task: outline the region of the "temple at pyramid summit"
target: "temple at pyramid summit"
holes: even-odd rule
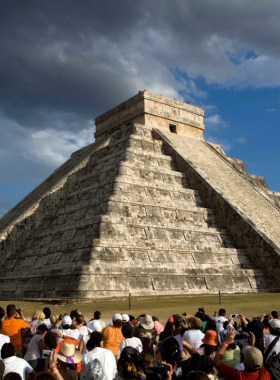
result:
[[[280,290],[280,194],[269,190],[263,177],[248,174],[241,160],[227,157],[221,147],[203,140],[204,111],[197,107],[145,91],[143,91],[96,118],[95,142],[73,153],[67,161],[4,216],[0,220],[0,299],[31,298],[105,298],[126,296],[130,293],[135,296],[209,294],[221,291],[226,293],[275,292]]]

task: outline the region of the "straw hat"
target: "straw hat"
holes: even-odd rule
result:
[[[217,346],[217,332],[213,330],[208,330],[205,332],[205,336],[202,340],[203,343],[209,345],[213,346]]]
[[[82,360],[83,354],[75,350],[75,348],[74,344],[70,343],[65,343],[60,347],[60,351],[57,353],[57,357],[62,361],[66,363],[74,364],[78,363]]]

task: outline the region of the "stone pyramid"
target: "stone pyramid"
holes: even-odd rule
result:
[[[33,297],[46,298],[98,298],[127,296],[129,292],[140,296],[213,293],[219,290],[230,293],[240,292],[279,291],[280,241],[280,194],[269,190],[263,178],[248,174],[242,162],[226,156],[220,146],[208,143],[203,138],[203,109],[144,91],[96,118],[96,142],[72,154],[71,158],[10,211],[0,219],[0,297],[8,299]]]

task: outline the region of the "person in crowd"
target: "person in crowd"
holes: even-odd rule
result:
[[[130,346],[134,348],[139,352],[141,353],[143,349],[142,343],[140,339],[136,337],[133,337],[134,329],[134,327],[130,324],[129,323],[122,326],[122,333],[125,339],[121,341],[119,346],[117,359],[119,359],[121,353],[125,346]]]
[[[154,326],[154,322],[151,315],[146,315],[139,317],[139,326],[135,327],[134,330],[134,336],[140,339],[142,343],[143,347],[143,350],[148,351],[152,353],[154,352],[154,345],[156,341],[157,334],[156,330]]]
[[[121,314],[115,313],[114,313],[112,317],[113,324],[114,325],[105,327],[102,332],[103,338],[103,342],[104,348],[105,348],[112,351],[115,356],[116,358],[118,354],[119,345],[120,343],[124,338],[121,331],[122,323],[122,318]]]
[[[5,369],[5,365],[3,361],[3,360],[0,359],[0,380],[2,380]],[[0,351],[1,353],[1,349]]]
[[[93,317],[94,318],[90,320],[90,322],[94,320],[97,320],[99,323],[101,325],[102,329],[106,327],[106,323],[101,319],[102,315],[100,311],[95,311]]]
[[[101,313],[98,311],[97,310],[94,314],[94,318],[92,320],[91,319],[87,325],[88,331],[91,333],[95,331],[101,332],[103,328],[104,326],[105,328],[105,323],[103,327],[101,324]]]
[[[36,373],[32,367],[23,359],[16,356],[16,351],[14,346],[10,343],[5,343],[2,347],[1,352],[1,356],[5,366],[4,376],[4,378],[6,374],[11,372],[15,372],[19,374],[23,380],[25,380],[28,375],[31,380],[35,379]]]
[[[163,325],[159,322],[159,320],[156,316],[152,316],[152,320],[154,321],[154,327],[156,331],[157,335],[157,338],[158,340],[161,333],[164,329]],[[132,319],[131,322],[135,320],[133,319]]]
[[[76,365],[81,362],[83,356],[80,352],[76,351],[74,345],[70,343],[63,343],[60,348],[60,349],[57,353],[58,363],[57,367],[60,374],[64,380],[78,380],[78,373],[76,369]]]
[[[84,316],[81,314],[79,314],[76,318],[76,326],[78,329],[80,333],[80,335],[84,336],[88,335],[89,332],[88,331],[87,325],[85,321]]]
[[[214,359],[216,353],[218,342],[217,336],[217,332],[212,330],[208,330],[205,334],[204,338],[202,340],[203,344],[197,350],[200,355],[206,355]]]
[[[6,343],[10,343],[10,337],[6,336],[8,335],[0,334],[0,360],[1,358],[1,350],[2,346]]]
[[[21,344],[21,329],[31,328],[30,324],[26,322],[26,320],[23,314],[23,310],[19,309],[20,314],[17,313],[15,305],[9,304],[6,309],[7,317],[6,319],[2,321],[1,330],[1,334],[8,336],[12,345],[14,346],[18,357],[22,357]]]
[[[74,322],[75,322],[77,318],[81,313],[82,312],[78,309],[75,309],[70,312],[70,317],[73,323]]]
[[[216,325],[216,329],[218,334],[218,339],[219,337],[219,335],[223,329],[223,325],[226,320],[227,322],[226,314],[226,310],[221,308],[218,312],[218,316],[215,316],[211,319],[215,321]]]
[[[174,329],[173,334],[174,336],[179,334],[179,335],[183,336],[184,333],[187,329],[184,323],[183,319],[179,314],[175,314],[174,316],[173,314],[174,324]]]
[[[244,374],[242,371],[240,372],[236,369],[228,366],[222,362],[223,357],[225,353],[227,347],[234,342],[235,335],[235,331],[229,330],[225,337],[223,344],[219,348],[215,356],[214,361],[215,366],[219,373],[222,378],[229,380],[234,379],[263,380],[270,380],[270,376],[268,372],[263,368],[263,356],[260,350],[252,346],[253,343],[243,348],[244,360]]]
[[[279,319],[279,315],[278,311],[272,311],[271,313],[272,319]]]
[[[44,338],[48,330],[46,325],[41,323],[38,327],[37,332],[31,340],[28,346],[28,348],[27,352],[24,357],[25,360],[30,364],[33,369],[38,370],[42,370],[45,360],[41,359],[42,353],[45,348],[45,345]]]
[[[269,322],[269,334],[265,334],[265,338],[264,339],[265,341],[264,346],[265,346],[264,353],[265,363],[266,365],[267,361],[274,351],[277,355],[280,351],[280,320],[278,319],[270,319]],[[271,346],[273,341],[275,343],[273,347],[269,347]]]
[[[183,341],[185,341],[190,344],[190,345],[196,349],[197,349],[203,344],[202,340],[206,334],[201,333],[202,323],[201,319],[194,317],[191,321],[191,329],[190,329],[186,331],[185,332],[183,336]]]
[[[45,314],[40,310],[36,310],[33,314],[31,319],[33,319],[29,323],[31,326],[31,330],[32,334],[36,334],[38,327],[45,319]]]
[[[3,379],[4,380],[22,380],[22,378],[18,373],[14,372],[11,372],[7,373]]]
[[[57,338],[55,333],[51,331],[47,331],[46,335],[44,337],[44,341],[47,349],[51,350],[55,350],[57,346]]]
[[[43,323],[49,328],[47,329],[51,328],[51,324],[50,320],[51,312],[50,308],[46,307],[43,310],[44,315],[45,313],[45,319],[41,322]]]
[[[2,320],[5,314],[5,310],[1,307],[0,308],[0,330],[1,332],[1,328]]]
[[[128,346],[122,350],[120,358],[118,362],[118,376],[116,376],[115,380],[130,380],[142,378],[139,374],[138,370],[139,371],[141,367],[142,363],[142,358],[140,353],[135,348]]]
[[[130,322],[129,315],[127,314],[122,314],[122,321],[123,325],[124,325]]]
[[[81,377],[82,379],[85,378],[85,373],[89,371],[93,368],[93,365],[89,365],[95,360],[98,360],[107,380],[112,380],[116,377],[117,370],[115,357],[112,351],[105,348],[101,348],[100,346],[103,338],[100,332],[94,331],[90,336],[90,338],[87,343],[87,347],[88,353],[84,355],[82,360]],[[94,364],[99,364],[95,362]]]
[[[70,316],[66,315],[63,316],[61,323],[62,328],[61,330],[57,329],[51,330],[54,331],[55,331],[57,336],[57,342],[60,342],[67,337],[67,339],[70,338],[72,338],[79,342],[80,338],[80,333],[78,328],[71,328],[72,326],[72,320]]]

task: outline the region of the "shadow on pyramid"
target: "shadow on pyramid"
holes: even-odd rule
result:
[[[72,154],[71,158],[10,211],[0,219],[0,299],[29,298],[105,298],[127,296],[129,292],[136,296],[199,294],[215,293],[219,290],[226,293],[244,293],[262,291],[279,292],[280,216],[280,193],[270,191],[263,178],[248,174],[241,160],[227,157],[219,145],[208,143],[203,139],[203,109],[144,91],[95,119],[96,121],[96,142]]]

